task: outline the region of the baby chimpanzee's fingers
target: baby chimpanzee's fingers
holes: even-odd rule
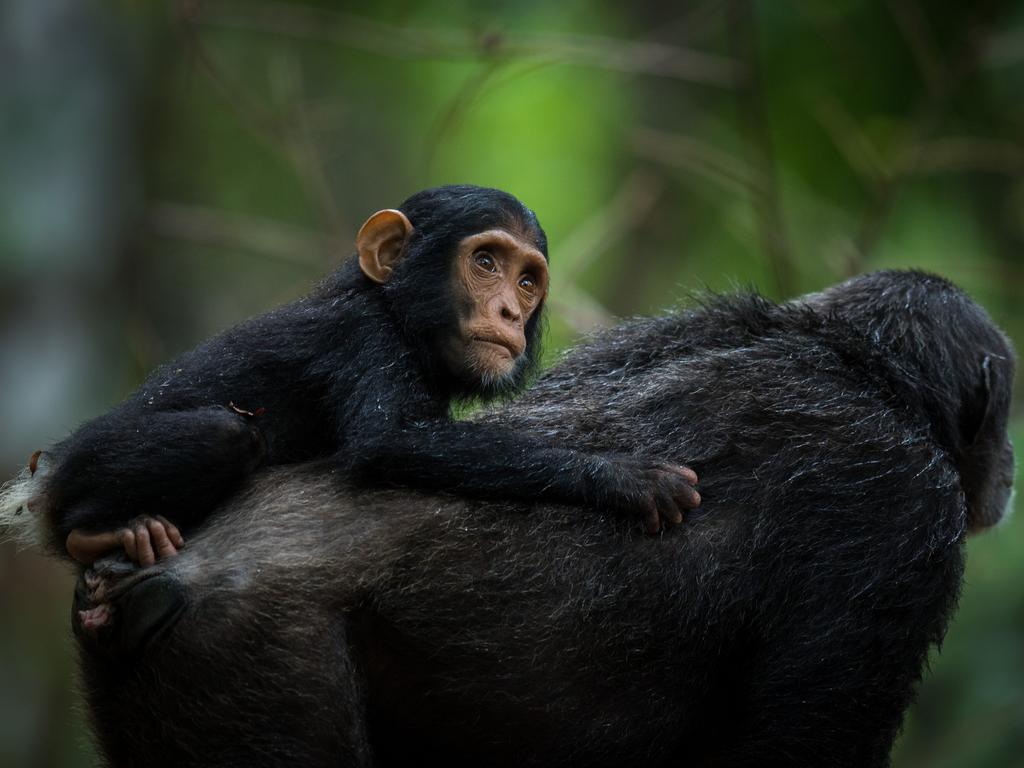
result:
[[[669,473],[675,477],[680,478],[688,484],[695,485],[698,483],[698,477],[696,473],[688,467],[681,465],[666,463],[659,463],[656,468],[659,473]]]
[[[693,470],[688,467],[680,465],[669,466],[674,471],[680,475],[691,485],[695,485],[699,482],[697,474]]]
[[[681,507],[688,509],[696,508],[700,505],[701,499],[700,495],[690,482],[680,473],[674,473],[668,476],[671,478],[671,494],[676,503]]]
[[[645,495],[640,503],[643,510],[642,523],[647,534],[657,534],[661,528],[661,521],[657,504],[653,497]]]
[[[691,486],[685,486],[678,491],[674,496],[676,502],[682,506],[690,509],[694,509],[700,506],[701,502],[701,495]]]
[[[701,499],[699,494],[687,478],[692,472],[685,474],[676,467],[665,466],[659,469],[657,476],[660,489],[667,493],[673,501],[673,507],[680,507],[684,509],[692,509],[699,506]],[[674,519],[671,514],[668,519]]]
[[[680,465],[667,464],[663,464],[658,467],[659,472],[669,474],[674,478],[680,479],[688,485],[692,486],[698,484],[698,477],[694,471],[688,467]]]
[[[177,550],[171,540],[163,522],[157,519],[152,518],[147,520],[147,526],[153,548],[158,559],[162,559],[173,556],[177,554]]]
[[[672,525],[681,523],[683,518],[672,495],[665,490],[660,489],[655,492],[656,502],[658,506],[660,517],[666,527]]]
[[[138,557],[137,561],[140,566],[147,567],[156,563],[156,556],[153,550],[151,539],[146,523],[142,521],[135,522],[133,530],[135,536],[136,546]]]
[[[161,523],[164,527],[172,544],[177,548],[180,548],[184,546],[184,539],[178,528],[172,523],[162,516],[158,515],[154,518]]]
[[[124,551],[129,560],[134,562],[138,562],[138,555],[137,544],[135,534],[129,527],[118,531]]]

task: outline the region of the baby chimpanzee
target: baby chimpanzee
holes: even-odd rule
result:
[[[357,252],[308,296],[237,325],[155,371],[137,392],[42,455],[34,454],[29,467],[0,496],[0,522],[18,522],[29,508],[49,522],[39,528],[58,532],[46,543],[87,564],[109,551],[123,548],[129,558],[145,566],[183,545],[179,527],[189,531],[257,467],[331,456],[347,477],[366,484],[400,484],[479,497],[563,502],[640,515],[649,532],[682,520],[682,510],[700,504],[691,470],[640,457],[590,455],[484,424],[451,420],[450,404],[459,398],[494,398],[517,391],[538,358],[542,308],[548,287],[547,239],[533,212],[511,195],[497,190],[458,184],[419,192],[400,206],[371,215],[357,235]]]

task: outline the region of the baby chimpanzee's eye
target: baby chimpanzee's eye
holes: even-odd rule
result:
[[[492,255],[486,251],[479,251],[474,254],[475,263],[482,268],[489,272],[495,272],[497,269],[495,261]]]

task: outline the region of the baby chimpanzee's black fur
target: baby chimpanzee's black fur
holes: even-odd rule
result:
[[[122,526],[137,515],[163,515],[181,526],[195,526],[258,466],[293,463],[334,454],[334,465],[358,480],[453,491],[470,496],[592,504],[623,511],[638,507],[641,494],[657,488],[643,459],[587,456],[496,425],[456,422],[448,416],[453,397],[493,398],[519,389],[538,356],[542,305],[525,322],[526,349],[508,374],[498,379],[455,377],[439,350],[458,329],[452,290],[454,252],[459,241],[475,233],[501,228],[525,240],[547,258],[547,240],[533,212],[506,192],[469,186],[449,186],[420,192],[400,206],[414,229],[390,278],[383,285],[368,279],[353,256],[309,296],[238,325],[155,371],[138,391],[108,413],[88,423],[47,454],[47,471],[14,484],[6,493],[7,518],[28,507],[48,520],[49,544],[60,552],[71,529],[106,530]]]
[[[672,461],[691,459],[704,476],[702,509],[660,538],[640,537],[624,522],[562,508],[476,502],[404,492],[341,491],[320,465],[267,471],[213,517],[181,554],[126,578],[112,592],[175,586],[189,596],[179,622],[137,662],[111,657],[89,641],[81,648],[86,690],[102,751],[114,766],[560,766],[883,767],[932,645],[942,639],[959,594],[966,529],[996,523],[1007,505],[1014,463],[1006,429],[1015,358],[1007,340],[970,298],[939,277],[885,271],[782,306],[745,294],[715,301],[703,309],[629,323],[571,354],[517,402],[482,419],[496,429],[533,431],[593,453],[642,450]],[[134,611],[129,604],[120,619],[131,627]]]

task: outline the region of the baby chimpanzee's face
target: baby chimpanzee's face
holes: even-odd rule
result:
[[[454,374],[464,380],[490,385],[514,373],[519,362],[527,352],[526,325],[543,301],[548,289],[548,271],[546,259],[533,244],[519,235],[502,229],[491,229],[465,238],[458,244],[453,262],[452,284],[458,320],[457,330],[444,349],[447,364]]]

